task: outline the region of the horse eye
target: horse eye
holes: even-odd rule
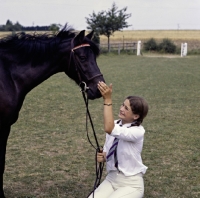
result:
[[[80,61],[84,62],[82,61],[86,61],[86,57],[85,56],[81,56],[79,57]]]

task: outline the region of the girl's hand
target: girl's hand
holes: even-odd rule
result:
[[[105,162],[106,161],[105,158],[105,153],[103,152],[98,152],[97,155],[97,162],[102,163],[100,162]]]
[[[108,100],[111,99],[112,91],[112,85],[111,83],[108,87],[104,82],[100,81],[98,84],[98,88],[101,93],[102,97],[106,100],[107,98]]]

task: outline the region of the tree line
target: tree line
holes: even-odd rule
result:
[[[13,23],[11,22],[13,21],[7,20],[6,24],[4,25],[0,25],[0,31],[13,31],[11,32],[18,31],[58,31],[60,27],[60,25],[58,24],[52,24],[49,26],[26,26],[26,27],[21,25],[19,22]]]

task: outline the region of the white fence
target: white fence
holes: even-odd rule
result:
[[[138,55],[142,54],[140,53],[141,49],[141,41],[137,41],[139,42],[132,42],[116,43],[112,43],[108,45],[109,44],[100,44],[100,48],[103,50],[105,50],[109,52],[114,51],[118,51],[118,54],[120,54],[122,50],[125,51],[132,51],[133,53],[137,53],[137,55]]]
[[[121,51],[121,50],[126,51],[132,51],[132,52],[137,54],[137,56],[140,56],[142,54],[141,51],[142,47],[142,43],[141,41],[137,41],[137,42],[118,43],[114,43],[107,45],[109,44],[100,44],[100,48],[103,50],[105,50],[109,52],[113,51],[117,51],[118,53],[119,55]],[[188,47],[187,43],[181,43],[181,57],[187,56],[187,51]]]

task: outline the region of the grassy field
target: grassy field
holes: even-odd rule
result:
[[[127,95],[141,95],[148,101],[150,108],[149,113],[143,124],[146,130],[144,146],[142,155],[144,164],[149,167],[144,177],[145,183],[145,198],[196,198],[200,197],[200,126],[200,83],[199,68],[200,57],[192,56],[184,58],[148,57],[140,57],[129,55],[111,56],[103,55],[98,58],[98,64],[108,84],[113,82],[113,106],[116,119],[118,112],[119,106]],[[18,122],[13,126],[8,143],[5,179],[5,194],[9,198],[85,198],[92,189],[95,178],[95,151],[87,141],[85,126],[85,111],[84,102],[77,86],[63,74],[57,74],[49,79],[29,93],[22,108]],[[105,135],[103,130],[102,99],[90,101],[90,108],[99,142],[103,146]],[[92,133],[90,128],[90,137]]]

